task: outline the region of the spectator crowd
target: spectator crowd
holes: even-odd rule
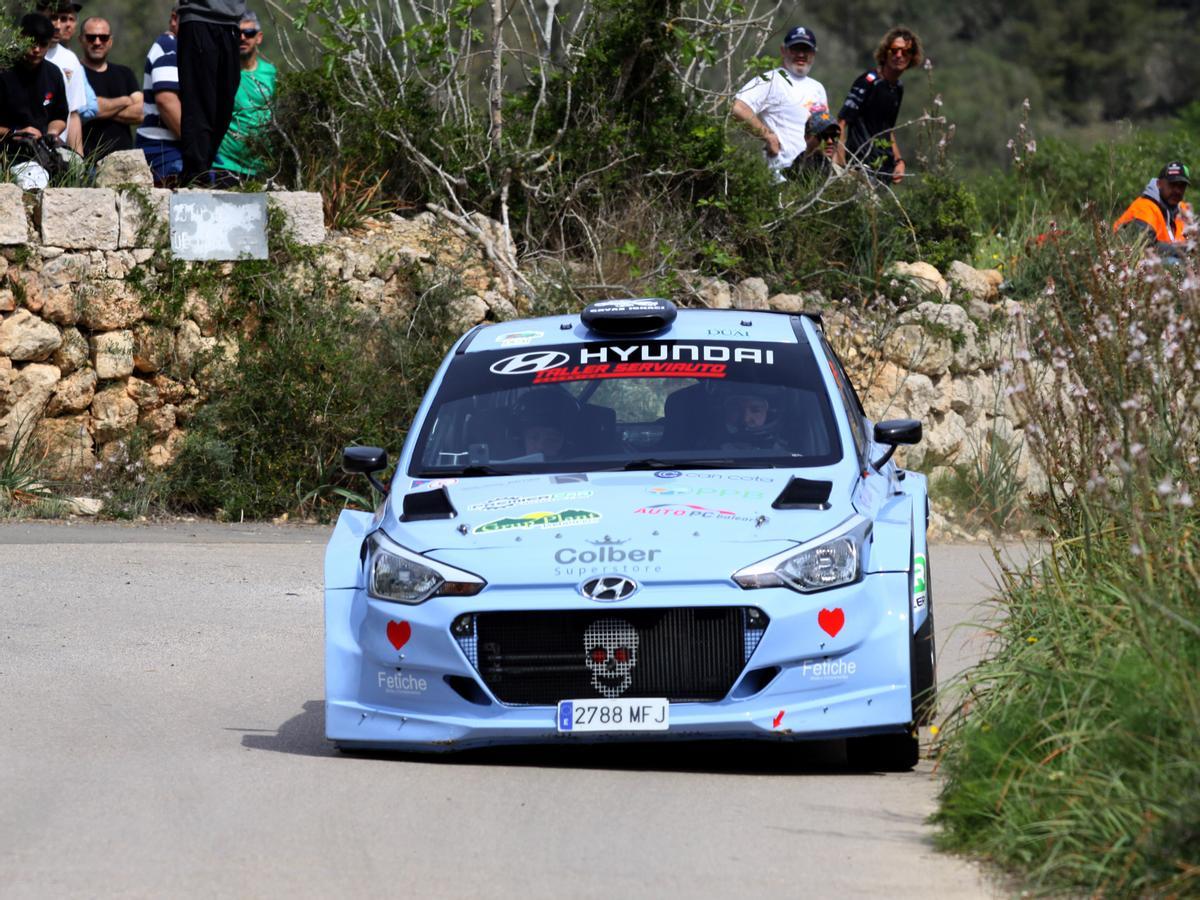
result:
[[[900,79],[906,71],[923,63],[924,55],[920,39],[912,30],[900,25],[887,31],[873,54],[876,67],[863,73],[852,83],[835,121],[832,117],[824,86],[810,75],[817,52],[817,38],[811,29],[800,25],[787,32],[780,48],[781,66],[750,80],[735,96],[731,114],[763,141],[768,165],[780,181],[811,170],[820,172],[857,163],[880,182],[900,183],[907,168],[894,132],[905,89]]]
[[[20,17],[18,28],[27,45],[14,62],[0,73],[0,153],[17,183],[27,189],[45,188],[51,177],[77,163],[87,168],[114,151],[141,149],[159,187],[196,186],[230,187],[264,175],[262,161],[255,155],[254,142],[270,122],[270,102],[275,90],[276,69],[260,52],[264,36],[258,16],[245,8],[245,0],[178,0],[163,31],[148,49],[140,80],[130,68],[108,60],[118,36],[101,12],[80,19],[81,0],[37,0],[33,10]]]

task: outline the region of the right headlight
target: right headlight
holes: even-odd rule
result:
[[[857,582],[861,576],[863,547],[871,529],[871,521],[860,515],[855,515],[829,532],[803,544],[742,569],[732,575],[734,582],[747,589],[786,586],[799,592],[810,593]]]
[[[410,551],[391,540],[380,530],[368,537],[367,580],[368,593],[375,598],[412,605],[419,604],[434,596],[468,596],[476,594],[486,586],[486,582],[474,574],[460,570]]]

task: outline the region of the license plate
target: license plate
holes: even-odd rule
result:
[[[633,699],[589,700],[562,700],[557,705],[557,730],[561,733],[655,731],[668,730],[669,718],[669,703],[667,699],[637,698]]]

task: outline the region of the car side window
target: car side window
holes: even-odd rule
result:
[[[825,337],[822,333],[820,339],[835,381],[841,394],[847,413],[859,460],[865,460],[868,444],[865,421],[865,411],[859,398],[846,374],[843,366]]]

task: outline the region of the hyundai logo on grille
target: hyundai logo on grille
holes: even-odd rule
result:
[[[626,599],[634,594],[638,589],[638,584],[628,577],[615,575],[609,575],[588,579],[579,586],[580,593],[585,597],[601,602],[613,602]]]

